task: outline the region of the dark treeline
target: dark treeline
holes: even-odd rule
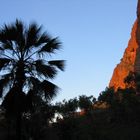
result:
[[[32,111],[24,112],[22,115],[22,125],[21,134],[23,140],[31,138],[34,140],[87,140],[85,139],[92,140],[125,140],[123,139],[132,140],[138,140],[140,137],[140,95],[138,92],[139,88],[139,78],[132,78],[131,74],[125,79],[129,88],[123,89],[119,89],[115,92],[113,88],[108,88],[99,95],[98,100],[91,96],[82,95],[77,98],[72,99],[65,101],[67,100],[53,104],[50,102],[46,102],[39,97],[40,96],[36,97],[35,105]],[[14,135],[16,134],[14,118],[12,120],[10,116],[4,116],[6,115],[4,110],[1,110],[0,125],[1,134],[0,136],[7,139],[7,135],[10,139],[14,139]],[[138,86],[136,89],[132,83]]]
[[[0,79],[0,94],[1,98],[0,117],[0,140],[139,140],[140,138],[140,75],[136,73],[132,72],[125,78],[126,88],[124,89],[119,89],[115,92],[113,88],[107,88],[101,93],[97,99],[92,96],[81,95],[72,99],[52,104],[53,97],[56,96],[58,87],[49,80],[53,79],[57,74],[58,70],[64,70],[64,60],[48,60],[49,56],[55,53],[55,51],[60,49],[61,44],[57,38],[50,37],[46,32],[42,32],[42,28],[37,26],[37,24],[33,23],[26,27],[21,21],[17,20],[14,24],[4,26],[0,30],[0,70],[1,74]]]

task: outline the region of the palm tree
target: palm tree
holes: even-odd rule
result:
[[[51,55],[61,48],[61,44],[58,40],[58,38],[53,38],[49,36],[46,32],[42,32],[42,28],[35,23],[30,24],[29,26],[25,26],[23,22],[19,20],[16,20],[15,23],[8,25],[4,25],[0,30],[0,75],[1,73],[0,80],[0,97],[4,97],[2,105],[6,110],[8,114],[13,115],[17,117],[18,140],[20,140],[20,126],[21,116],[30,103],[30,106],[33,105],[32,100],[32,96],[38,95],[44,100],[50,100],[56,95],[58,87],[49,80],[55,77],[59,69],[63,71],[64,69],[64,60],[48,60]]]

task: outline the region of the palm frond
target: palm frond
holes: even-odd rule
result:
[[[18,37],[21,37],[21,39],[24,34],[23,35],[24,31],[25,26],[24,28],[24,23],[21,21],[17,19],[15,25],[15,29],[16,27],[17,32],[21,34],[22,35]]]
[[[5,68],[5,64],[6,66],[11,60],[7,58],[0,58],[0,71],[4,66]]]
[[[25,36],[24,23],[22,21],[18,20],[16,20],[15,27],[17,33],[16,40],[15,40],[17,43],[20,51],[24,50],[23,49],[23,46],[25,46]]]
[[[0,42],[4,43],[3,44],[3,48],[6,49],[14,50],[12,49],[18,49],[19,46],[19,50],[21,50],[20,46],[21,47],[24,46],[25,42],[24,33],[24,26],[23,22],[22,22],[18,20],[16,20],[16,22],[12,24],[7,26],[6,24],[0,31]],[[12,42],[14,41],[18,46],[17,48],[13,48],[12,46],[13,46]]]
[[[32,23],[31,25],[30,23],[29,29],[27,31],[26,46],[26,48],[27,50],[30,46],[35,45],[38,39],[40,31],[41,31],[41,27],[38,27],[36,23]]]
[[[6,50],[12,50],[13,49],[12,44],[12,42],[10,41],[6,41],[6,42],[2,44],[3,49]]]
[[[44,80],[40,85],[41,88],[45,95],[45,98],[48,98],[50,100],[54,97],[55,97],[57,93],[59,88],[54,84],[46,80]]]
[[[1,47],[0,46],[0,51],[4,51],[5,50]]]
[[[38,96],[42,97],[40,96],[47,98],[45,99],[49,99],[49,100],[56,96],[57,92],[59,88],[54,84],[46,80],[42,81],[42,83],[39,79],[32,77],[29,78],[29,79],[33,86],[32,87],[28,92],[27,95],[31,98],[34,96]]]
[[[64,65],[65,61],[63,60],[55,60],[51,61],[48,61],[48,64],[53,65],[60,69],[60,70],[64,71],[64,69],[65,63]]]
[[[5,83],[3,78],[2,80],[1,78],[0,83],[0,99],[2,97],[3,93],[4,83]]]
[[[42,82],[37,78],[33,77],[29,77],[28,79],[32,86],[32,89],[37,90],[38,90],[38,85]]]
[[[46,77],[46,78],[50,78],[53,79],[57,73],[57,71],[54,67],[47,65],[41,60],[39,60],[35,61],[35,63],[36,71],[40,74]]]
[[[6,43],[1,43],[0,52],[1,50],[1,55],[8,57],[7,56],[9,57],[7,58],[11,58],[11,56],[14,57],[14,56],[19,57],[19,54],[17,50],[13,47],[14,45],[12,41],[11,40],[7,40],[7,41],[4,42]]]
[[[0,54],[1,56],[4,52],[4,50],[1,46],[0,48]]]
[[[6,89],[8,85],[11,81],[13,76],[13,73],[10,73],[3,75],[0,80],[0,97],[2,97],[4,89],[5,87]]]
[[[58,40],[58,38],[53,38],[55,39],[50,39],[52,40],[48,41],[48,43],[43,46],[39,51],[38,53],[53,53],[57,50],[60,49],[61,45],[61,44]]]
[[[35,46],[39,46],[43,44],[48,42],[50,40],[50,36],[45,32],[43,34],[39,36],[37,42],[36,41]]]
[[[0,35],[0,41],[4,43],[8,41],[6,40],[12,40],[10,41],[18,39],[17,38],[17,31],[14,24],[12,24],[8,26],[6,24],[3,28],[2,30],[1,28]]]

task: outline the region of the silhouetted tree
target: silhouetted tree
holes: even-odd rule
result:
[[[49,133],[48,129],[49,129],[51,123],[53,123],[53,119],[55,114],[55,110],[54,106],[41,100],[40,99],[40,104],[37,105],[35,109],[33,109],[33,111],[25,113],[23,117],[23,121],[24,123],[23,128],[25,128],[23,132],[24,132],[25,136],[28,136],[28,140],[29,138],[30,137],[35,140],[36,140],[40,139],[38,140],[46,139],[47,136],[48,138]]]
[[[85,95],[81,95],[80,97],[79,95],[79,102],[78,100],[79,104],[79,107],[80,109],[85,111],[85,113],[87,113],[93,109],[93,104],[96,100],[93,96],[89,96],[89,97]]]
[[[134,88],[132,89],[136,90],[137,94],[140,94],[140,74],[135,72],[130,72],[126,78],[125,77],[124,81],[126,85],[126,88]]]
[[[49,36],[46,32],[42,32],[42,28],[35,23],[30,24],[29,26],[25,26],[22,21],[16,20],[16,22],[12,24],[8,25],[4,25],[0,30],[0,71],[2,75],[0,78],[0,93],[1,97],[5,96],[2,104],[8,114],[16,116],[16,127],[17,139],[20,140],[21,138],[21,123],[22,113],[26,110],[33,105],[32,98],[35,94],[40,96],[44,101],[45,99],[50,100],[56,95],[58,87],[54,84],[48,80],[54,78],[57,73],[58,69],[64,70],[64,60],[56,60],[48,61],[49,56],[55,53],[55,51],[60,49],[61,45],[57,38],[53,38]]]
[[[99,101],[107,102],[107,103],[111,104],[115,95],[115,92],[113,88],[108,88],[108,87],[104,90],[106,91],[104,91],[99,95],[98,100]]]
[[[63,117],[64,118],[74,117],[75,114],[76,116],[76,111],[78,108],[78,102],[77,98],[72,99],[68,100],[69,101],[63,100],[62,102],[56,103],[56,105],[58,113],[60,113]]]

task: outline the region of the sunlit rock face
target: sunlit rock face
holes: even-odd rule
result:
[[[121,61],[116,67],[114,70],[113,75],[109,84],[109,87],[114,87],[116,89],[121,88],[125,88],[125,84],[124,81],[125,77],[129,74],[130,71],[134,71],[135,67],[134,69],[135,65],[136,57],[138,46],[136,39],[136,31],[138,26],[137,21],[134,24],[133,29],[132,27],[131,39],[129,41],[128,46],[125,51],[122,59],[121,60]]]
[[[110,79],[109,87],[114,87],[115,91],[116,90],[119,88],[125,88],[126,86],[124,82],[125,77],[127,77],[130,71],[135,72],[136,72],[140,73],[140,0],[138,0],[137,15],[137,19],[134,24],[132,29],[131,36],[130,40],[129,41],[128,46],[125,51],[120,63],[118,64],[114,70],[111,80]]]

